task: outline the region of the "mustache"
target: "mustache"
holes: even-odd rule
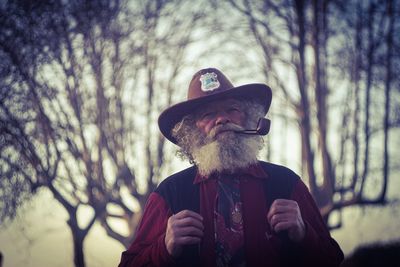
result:
[[[225,123],[227,124],[223,124],[215,126],[208,134],[207,137],[207,139],[213,139],[219,134],[226,131],[230,131],[234,132],[236,131],[240,131],[244,130],[244,128],[236,124],[232,123]]]

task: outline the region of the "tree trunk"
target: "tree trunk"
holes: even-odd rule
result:
[[[306,30],[305,27],[305,4],[303,0],[297,0],[295,3],[295,10],[297,15],[299,43],[298,46],[298,55],[299,59],[297,64],[295,64],[300,94],[300,106],[297,112],[299,117],[302,142],[302,157],[303,164],[306,164],[309,181],[310,190],[314,196],[317,191],[316,177],[314,167],[314,154],[311,145],[311,131],[310,108],[307,90],[307,85],[305,57]]]
[[[77,220],[74,214],[70,214],[70,219],[68,220],[68,224],[70,228],[73,239],[73,246],[74,256],[73,254],[75,267],[85,267],[84,253],[83,248],[83,242],[86,236],[85,231],[81,230],[78,225]]]
[[[313,9],[313,37],[314,59],[315,63],[314,68],[315,90],[315,100],[317,108],[318,134],[319,147],[321,151],[323,176],[323,182],[322,186],[318,188],[318,192],[315,196],[317,202],[320,207],[325,207],[322,213],[325,214],[329,213],[332,203],[335,177],[327,144],[327,121],[328,107],[326,101],[329,92],[328,91],[326,77],[326,57],[325,57],[327,33],[326,17],[326,2],[322,1],[314,0],[312,1]]]
[[[355,33],[355,46],[354,50],[356,54],[355,59],[353,74],[353,80],[355,87],[354,104],[353,119],[354,127],[354,131],[352,135],[352,141],[354,149],[353,160],[353,174],[350,186],[351,189],[354,193],[357,182],[359,174],[359,168],[358,164],[359,160],[359,153],[360,149],[359,144],[359,128],[360,104],[360,86],[362,63],[362,24],[363,26],[362,19],[363,13],[362,15],[361,4],[358,0],[357,15],[357,19]]]
[[[385,88],[385,103],[384,126],[384,152],[383,175],[383,187],[380,196],[379,200],[383,202],[385,198],[387,187],[389,172],[389,150],[388,146],[389,142],[389,125],[390,103],[390,95],[392,76],[392,64],[393,42],[394,14],[393,9],[393,1],[389,0],[387,10],[389,21],[389,26],[386,39],[387,49],[386,59],[387,63],[386,71]]]
[[[85,267],[84,255],[83,248],[83,240],[84,238],[82,236],[74,234],[73,236],[74,252],[74,261],[75,267]]]
[[[373,57],[375,48],[373,35],[374,31],[373,27],[374,23],[374,16],[376,7],[374,3],[370,3],[368,18],[368,48],[367,57],[366,80],[366,85],[365,109],[364,137],[365,146],[364,151],[364,155],[363,172],[361,178],[361,183],[359,193],[361,198],[364,188],[365,182],[367,178],[369,170],[369,159],[370,137],[370,107],[371,91],[373,75],[373,66],[374,62]]]

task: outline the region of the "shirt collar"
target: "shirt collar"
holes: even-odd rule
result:
[[[235,171],[232,175],[234,175],[238,177],[244,177],[242,176],[256,178],[265,179],[269,176],[268,175],[264,170],[260,164],[259,162],[258,162],[251,165],[246,168],[242,168]],[[198,183],[206,181],[210,179],[217,178],[222,174],[218,172],[215,172],[207,176],[201,175],[198,171],[194,180],[192,184],[198,184]]]

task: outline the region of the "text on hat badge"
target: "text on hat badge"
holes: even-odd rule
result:
[[[220,86],[220,84],[217,78],[217,74],[213,72],[209,73],[206,73],[200,76],[201,87],[202,91],[212,91],[216,89]]]

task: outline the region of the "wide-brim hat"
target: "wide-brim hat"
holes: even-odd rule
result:
[[[203,105],[211,102],[217,100],[232,98],[240,100],[254,100],[259,102],[264,108],[264,117],[269,109],[272,98],[272,91],[266,84],[258,83],[247,84],[235,87],[222,72],[214,68],[207,68],[199,71],[194,75],[189,85],[187,97],[186,101],[178,103],[164,110],[159,117],[158,122],[160,130],[165,137],[173,143],[177,144],[177,140],[172,135],[172,130],[176,123],[180,122],[184,116],[192,113]]]

